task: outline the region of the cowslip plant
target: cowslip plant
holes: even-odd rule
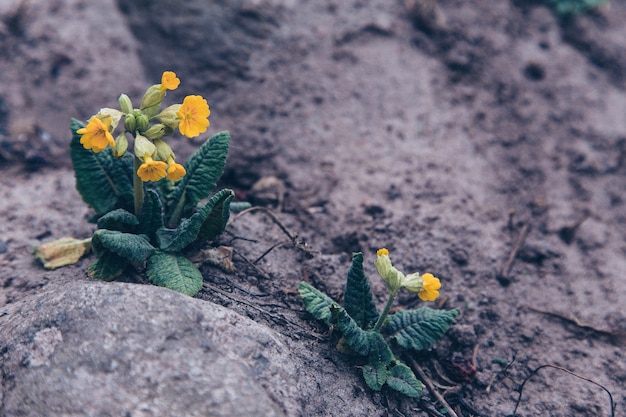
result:
[[[343,335],[338,344],[339,351],[354,353],[365,358],[365,363],[362,368],[364,378],[368,386],[378,392],[385,386],[411,397],[420,397],[422,390],[422,384],[415,376],[413,372],[392,350],[392,346],[398,346],[407,350],[420,351],[428,348],[443,336],[459,313],[459,310],[440,310],[424,307],[413,310],[400,310],[392,314],[388,314],[398,292],[402,288],[417,294],[419,298],[425,301],[433,301],[439,296],[440,280],[429,273],[421,275],[417,273],[405,275],[392,265],[387,249],[379,249],[375,266],[390,292],[387,302],[380,314],[376,307],[368,280],[363,269],[363,253],[354,253],[348,274],[344,297],[345,304],[343,308],[329,297],[306,282],[300,282],[299,291],[308,312],[328,325],[336,327]]]
[[[98,259],[88,267],[88,274],[93,278],[107,281],[116,280],[129,265],[145,266],[146,277],[153,283],[193,296],[202,288],[202,276],[200,272],[184,255],[200,243],[212,240],[224,230],[230,214],[230,205],[235,193],[227,188],[217,192],[200,208],[195,207],[203,200],[210,197],[225,166],[230,137],[228,132],[218,133],[205,141],[183,166],[176,162],[174,153],[165,138],[177,129],[181,134],[190,138],[205,132],[209,125],[209,106],[204,98],[195,95],[187,96],[181,104],[174,104],[161,110],[161,104],[168,90],[175,90],[181,84],[175,73],[167,71],[162,74],[161,83],[149,87],[143,97],[139,108],[134,108],[129,97],[123,93],[119,98],[120,109],[104,108],[88,120],[87,125],[73,118],[70,127],[73,135],[70,147],[77,188],[82,198],[95,212],[97,228],[92,237],[91,244]],[[121,131],[114,137],[117,127]],[[132,142],[133,150],[129,151]]]

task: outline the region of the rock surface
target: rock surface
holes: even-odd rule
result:
[[[275,416],[294,415],[295,390],[289,382],[295,379],[294,363],[286,346],[278,340],[273,331],[225,308],[157,287],[128,284],[111,284],[81,280],[49,286],[42,292],[5,307],[0,313],[0,325],[2,360],[3,416],[102,415],[158,416],[173,415],[196,416]]]

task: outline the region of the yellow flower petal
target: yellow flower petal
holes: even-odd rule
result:
[[[149,155],[145,155],[144,159],[144,163],[138,168],[137,174],[143,182],[153,181],[157,181],[165,177],[166,177],[166,173],[167,163],[160,161],[154,161]]]
[[[167,170],[167,178],[172,181],[176,181],[180,179],[184,176],[186,175],[186,171],[184,167],[180,164],[174,163],[175,164],[170,164],[170,165]]]
[[[185,98],[180,108],[176,114],[180,120],[179,129],[182,134],[190,138],[195,137],[206,131],[210,123],[208,119],[210,112],[209,106],[207,102],[203,97],[195,95],[185,97]]]
[[[111,121],[109,117],[103,121],[96,117],[92,117],[86,127],[77,130],[76,133],[81,135],[80,143],[87,149],[90,149],[97,153],[102,151],[108,146],[115,147],[115,141],[112,135],[109,131]]]
[[[170,90],[175,90],[180,85],[180,80],[173,71],[166,71],[162,74],[161,85],[161,91]]]
[[[425,273],[427,274],[422,275],[423,282],[422,291],[417,294],[419,298],[424,301],[435,301],[439,296],[439,289],[441,288],[441,284],[440,280],[429,273]]]

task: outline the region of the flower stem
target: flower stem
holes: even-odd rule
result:
[[[142,163],[139,158],[135,157],[134,160],[134,177],[133,181],[134,195],[134,207],[135,215],[139,217],[140,213],[143,203],[144,196],[143,181],[138,176],[137,172]]]
[[[384,308],[375,325],[373,329],[374,331],[379,332],[383,325],[391,307],[397,293],[397,290],[395,291],[390,292],[389,298]]]

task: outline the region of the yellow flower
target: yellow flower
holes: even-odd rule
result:
[[[160,87],[161,91],[169,90],[173,90],[177,89],[180,83],[180,80],[173,71],[165,71],[162,75],[161,83]]]
[[[86,127],[77,130],[76,133],[81,135],[80,143],[87,149],[91,149],[97,153],[102,151],[108,146],[115,147],[115,141],[112,135],[109,131],[111,120],[111,118],[107,118],[103,121],[96,117],[92,117]]]
[[[154,181],[158,181],[166,176],[166,171],[167,163],[160,161],[154,161],[149,154],[145,154],[143,160],[143,164],[138,168],[137,174],[143,182]]]
[[[180,179],[186,175],[186,170],[181,164],[175,163],[174,158],[170,157],[167,162],[168,166],[167,173],[167,178],[172,181],[176,181]]]
[[[210,123],[208,119],[210,111],[207,101],[200,96],[193,95],[185,97],[185,98],[180,108],[176,114],[180,120],[179,129],[182,134],[190,138],[193,138],[206,131]]]
[[[419,298],[424,301],[432,301],[436,300],[439,296],[439,290],[441,286],[440,280],[429,273],[427,273],[422,275],[423,283],[422,290],[418,294]]]

